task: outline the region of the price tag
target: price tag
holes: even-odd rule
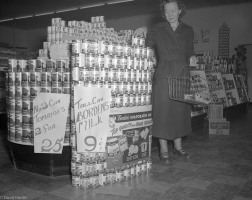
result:
[[[107,88],[103,88],[87,87],[76,86],[74,89],[74,107],[76,128],[77,138],[77,152],[105,152],[106,141],[109,129],[110,100],[111,90]]]
[[[33,102],[33,110],[34,132],[34,153],[40,153],[61,154],[62,152],[65,133],[67,117],[69,112],[70,94],[61,94],[43,93],[39,93],[35,100]]]

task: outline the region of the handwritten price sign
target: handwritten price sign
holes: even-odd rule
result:
[[[109,126],[110,102],[110,96],[111,92],[110,89],[104,88],[87,87],[76,86],[74,89],[74,106],[75,118],[77,137],[77,152],[105,152],[105,148]]]
[[[33,103],[33,110],[34,132],[34,153],[48,153],[61,154],[62,152],[65,133],[66,123],[68,112],[70,100],[70,95],[66,94],[39,93]]]

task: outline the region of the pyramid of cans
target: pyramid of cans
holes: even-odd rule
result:
[[[101,35],[97,38],[105,38],[96,40],[78,39],[72,41],[71,50],[71,69],[72,73],[71,108],[71,127],[70,144],[72,148],[71,173],[72,173],[72,186],[80,188],[94,188],[106,184],[111,184],[129,179],[142,174],[147,173],[150,168],[152,163],[150,157],[143,160],[138,160],[129,164],[107,169],[106,153],[77,153],[76,136],[74,117],[74,86],[97,87],[111,88],[111,99],[110,108],[130,107],[151,105],[152,82],[152,78],[155,62],[153,50],[145,46],[145,38],[131,37],[131,40],[127,42],[123,39],[116,40],[112,41]]]
[[[125,43],[130,42],[133,30],[121,30],[118,32],[113,29],[115,28],[107,28],[106,23],[103,16],[96,16],[91,18],[91,22],[83,21],[77,21],[75,20],[66,22],[66,21],[60,18],[52,18],[51,26],[47,26],[47,41],[43,42],[43,49],[39,49],[39,53],[40,57],[47,57],[51,45],[56,44],[67,43],[71,43],[71,40],[67,39],[68,36],[83,37],[96,37],[102,40],[116,42],[121,42]]]
[[[34,120],[40,120],[33,116],[33,101],[40,92],[47,93],[59,93],[70,94],[71,84],[70,67],[69,60],[35,59],[26,60],[10,59],[9,61],[8,70],[5,81],[6,85],[7,98],[6,98],[8,121],[8,140],[25,143],[34,143],[34,133],[33,129],[34,125]],[[70,136],[70,108],[69,110],[69,114],[66,126],[65,140],[64,142],[69,144]]]

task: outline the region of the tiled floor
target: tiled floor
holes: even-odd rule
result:
[[[209,135],[202,130],[195,131],[184,140],[184,148],[192,154],[190,160],[174,159],[172,166],[160,165],[158,161],[158,153],[155,149],[152,154],[153,162],[153,168],[149,173],[120,183],[97,188],[84,190],[75,188],[71,186],[70,176],[64,176],[53,178],[26,172],[16,171],[11,163],[6,150],[5,134],[0,132],[0,199],[24,199],[47,200],[84,199],[90,200],[95,199],[112,200],[116,199],[125,200],[133,199],[168,200],[252,200],[252,115],[252,106],[250,105],[247,115],[242,115],[231,121],[231,128],[229,136],[217,136]]]

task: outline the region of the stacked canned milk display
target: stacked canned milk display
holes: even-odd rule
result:
[[[71,43],[71,40],[65,39],[69,36],[82,37],[94,37],[109,42],[116,42],[129,43],[133,32],[132,30],[121,30],[118,32],[115,31],[114,28],[107,28],[106,23],[103,16],[97,16],[95,17],[91,17],[91,22],[81,21],[68,21],[68,23],[60,18],[52,18],[52,22],[51,26],[48,26],[47,31],[47,41],[43,43],[43,49],[39,49],[39,57],[48,57],[48,53],[49,49],[52,44]]]
[[[141,106],[151,105],[152,79],[153,68],[155,64],[153,50],[145,46],[145,40],[142,38],[132,38],[132,45],[112,42],[107,43],[105,40],[74,40],[72,43],[72,54],[71,58],[72,74],[72,86],[83,85],[86,87],[102,87],[111,88],[111,102],[110,107],[113,108]],[[106,159],[105,154],[78,153],[76,146],[76,136],[74,119],[73,100],[74,94],[72,89],[72,94],[71,111],[72,115],[71,120],[71,131],[70,144],[72,147],[72,159],[71,163],[72,181],[72,186],[82,188],[95,187],[109,183],[122,181],[131,177],[146,173],[151,166],[151,160],[147,158],[127,165],[110,169],[106,169]]]
[[[38,59],[30,60],[25,60],[9,59],[8,73],[6,73],[7,106],[8,122],[9,131],[8,140],[13,141],[27,143],[33,143],[34,139],[33,126],[33,101],[38,93],[42,92],[47,93],[59,93],[70,94],[71,82],[70,70],[69,65],[69,60],[42,60]],[[66,127],[65,142],[68,143],[70,135],[70,112],[69,114]]]

